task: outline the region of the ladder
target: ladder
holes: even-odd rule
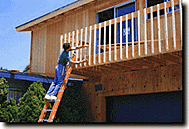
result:
[[[48,109],[48,108],[50,104],[50,100],[46,100],[46,102],[39,118],[38,123],[41,123],[45,121],[49,123],[53,122],[55,116],[59,105],[63,95],[65,89],[68,81],[68,79],[72,71],[72,67],[69,65],[67,66],[68,68],[66,72],[66,74],[64,80],[64,81],[61,86],[58,93],[57,98],[55,101],[52,109]],[[47,111],[50,111],[51,112],[49,117],[48,119],[44,119],[44,118],[46,115]]]

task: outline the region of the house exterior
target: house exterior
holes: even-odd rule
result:
[[[62,49],[61,47],[64,42],[68,42],[72,43],[72,49],[71,56],[76,51],[76,60],[88,59],[86,63],[82,63],[78,65],[72,65],[73,69],[72,74],[87,78],[89,80],[83,82],[83,88],[86,92],[86,100],[89,104],[86,116],[86,121],[93,122],[141,122],[142,118],[146,122],[182,122],[182,96],[183,92],[182,85],[182,1],[180,0],[100,0],[80,0],[53,11],[38,18],[16,27],[17,32],[27,31],[31,31],[31,48],[30,63],[31,67],[30,72],[43,74],[49,76],[54,76],[54,70],[59,54]],[[144,105],[151,105],[151,107],[147,106],[140,106],[141,102]],[[165,110],[156,110],[162,106]],[[134,116],[130,112],[136,112]],[[172,109],[168,103],[171,103]],[[163,114],[159,117],[157,114]],[[168,114],[165,116],[165,111]],[[138,116],[141,112],[143,114]],[[94,115],[88,115],[92,113]]]
[[[49,90],[48,89],[53,81],[53,77],[47,76],[36,74],[26,73],[20,72],[17,70],[11,70],[3,71],[5,70],[0,70],[0,78],[2,77],[6,79],[8,82],[9,88],[9,92],[7,96],[7,99],[12,98],[17,102],[19,101],[19,98],[21,98],[27,90],[30,85],[34,82],[38,81],[42,82],[43,88],[45,88],[45,90]],[[67,84],[67,86],[80,85],[82,85],[83,79],[71,78],[69,78],[69,80]]]

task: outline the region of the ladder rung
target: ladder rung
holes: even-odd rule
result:
[[[59,92],[64,92],[64,90],[59,90]]]
[[[51,109],[44,109],[44,111],[54,111]]]
[[[53,120],[52,120],[45,119],[41,121],[44,121],[49,122],[47,121],[52,122],[53,122]]]
[[[60,103],[60,100],[56,100],[54,101],[59,101]]]

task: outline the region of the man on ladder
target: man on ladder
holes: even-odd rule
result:
[[[72,67],[70,66],[68,66],[67,72],[66,70],[66,66],[68,62],[74,64],[78,64],[87,60],[85,59],[82,61],[72,61],[75,60],[75,53],[71,59],[69,56],[69,51],[71,50],[71,46],[70,43],[64,43],[63,46],[64,50],[61,53],[58,60],[58,64],[56,65],[55,72],[55,76],[54,80],[51,85],[45,96],[46,102],[39,118],[38,122],[42,122],[45,121],[49,122],[53,122],[55,116],[59,105],[63,94],[69,77],[72,70]],[[47,111],[49,111],[51,112],[49,117],[48,120],[45,120],[44,118],[46,115]],[[50,105],[50,101],[54,101],[55,102],[52,109],[48,109],[49,105]],[[58,93],[57,98],[55,95]]]
[[[52,100],[54,100],[55,101],[57,97],[55,96],[58,92],[60,87],[63,82],[65,77],[66,67],[66,66],[68,62],[72,63],[76,63],[77,64],[83,61],[75,61],[71,60],[71,58],[69,56],[69,51],[71,51],[71,47],[70,43],[64,43],[63,45],[63,49],[64,49],[61,53],[58,60],[58,63],[55,68],[55,76],[54,80],[51,85],[45,96],[45,99]],[[76,54],[72,55],[75,56],[75,55]]]

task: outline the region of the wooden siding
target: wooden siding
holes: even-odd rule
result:
[[[101,78],[97,79],[98,78],[89,78],[89,81],[83,83],[83,87],[86,91],[87,92],[86,101],[89,101],[90,105],[89,105],[87,110],[93,114],[90,119],[94,119],[93,123],[94,122],[106,122],[106,97],[111,96],[129,95],[136,94],[158,93],[162,92],[181,91],[182,89],[182,64],[171,64],[173,65],[165,66],[161,66],[154,68],[140,70],[136,71],[126,72],[111,72],[113,73],[104,72]],[[100,91],[95,91],[95,85],[99,85],[97,84],[102,84],[102,90]],[[87,116],[85,117],[89,117],[91,116]]]
[[[30,55],[32,55],[31,60],[32,58],[31,67],[31,72],[45,73],[46,71],[45,72],[46,64],[46,30],[44,27],[43,29],[39,29],[33,30],[33,34],[32,38],[33,36],[32,43],[32,51],[31,49],[32,54]]]
[[[40,59],[41,61],[41,55],[39,60],[38,57],[37,55],[36,58],[32,58],[32,64],[34,65],[30,66],[35,68],[32,68],[32,72],[44,72],[47,74],[45,75],[51,74],[51,76],[54,72],[54,70],[60,51],[60,36],[63,34],[71,32],[71,36],[73,31],[75,31],[75,36],[76,34],[76,30],[88,27],[87,29],[89,30],[89,26],[95,24],[96,22],[96,12],[112,6],[114,6],[126,1],[122,0],[112,0],[111,2],[107,0],[108,1],[98,1],[95,3],[91,2],[93,3],[88,4],[83,7],[76,9],[75,9],[55,18],[44,23],[43,22],[41,26],[40,25],[34,27],[33,33],[34,37],[33,38],[33,42],[35,42],[38,37],[35,35],[41,35],[40,33],[46,32],[46,45],[46,53],[45,66],[42,71],[41,69],[41,65],[45,63],[39,62]],[[33,54],[37,52],[40,47],[36,47],[35,51],[33,51],[32,55],[36,55],[37,54]],[[93,42],[95,41],[92,41],[92,51],[94,46]],[[41,30],[37,32],[37,28],[41,28]],[[94,33],[93,32],[92,37],[93,38],[94,37]],[[42,64],[38,67],[37,64]],[[44,25],[46,27],[40,27]],[[87,39],[88,43],[89,39]],[[93,53],[93,52],[94,51],[90,52]],[[89,31],[88,34],[89,36]]]

